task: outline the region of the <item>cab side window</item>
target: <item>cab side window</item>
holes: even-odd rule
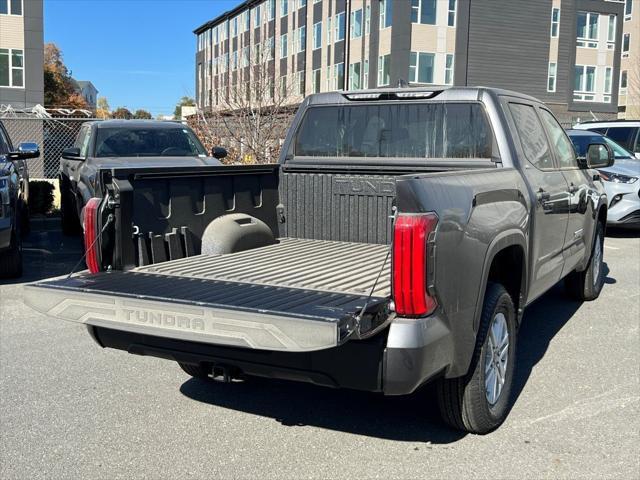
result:
[[[552,114],[547,109],[540,109],[540,113],[550,138],[552,147],[554,148],[557,156],[558,163],[560,168],[578,168],[578,165],[573,145],[567,136],[564,130],[560,125]]]
[[[510,103],[509,108],[512,115],[524,154],[529,162],[538,169],[546,170],[554,168],[553,158],[549,146],[543,127],[537,115],[533,106],[515,103]]]
[[[80,131],[73,146],[80,149],[80,154],[83,158],[87,156],[90,136],[90,127],[86,126],[83,126]]]

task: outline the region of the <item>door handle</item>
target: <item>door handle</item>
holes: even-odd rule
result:
[[[578,190],[576,186],[572,183],[571,183],[569,187],[569,193],[572,194],[576,193]]]
[[[539,202],[545,202],[551,199],[550,193],[546,192],[543,188],[539,188],[538,192],[536,193],[536,197]]]

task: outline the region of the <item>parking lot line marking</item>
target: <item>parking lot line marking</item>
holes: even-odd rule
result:
[[[604,247],[605,249],[618,250],[621,248],[617,247],[613,247],[605,244]]]

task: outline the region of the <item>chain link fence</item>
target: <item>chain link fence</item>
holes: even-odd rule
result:
[[[48,179],[55,179],[58,175],[61,155],[63,150],[73,146],[77,135],[80,128],[85,122],[95,120],[90,118],[33,118],[14,116],[6,118],[0,117],[0,121],[4,124],[15,147],[22,142],[36,142],[40,147],[41,157],[29,161],[29,174],[31,178]]]

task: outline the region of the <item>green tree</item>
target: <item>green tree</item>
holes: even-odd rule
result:
[[[181,118],[181,107],[186,106],[195,106],[195,100],[192,98],[187,96],[183,96],[180,100],[176,106],[174,110],[174,119],[178,120],[179,119]]]
[[[126,119],[128,120],[133,118],[133,115],[127,108],[123,107],[119,107],[114,111],[112,112],[111,117],[115,119]]]
[[[143,109],[137,109],[133,115],[133,118],[138,119],[152,119],[152,115],[147,111]]]

